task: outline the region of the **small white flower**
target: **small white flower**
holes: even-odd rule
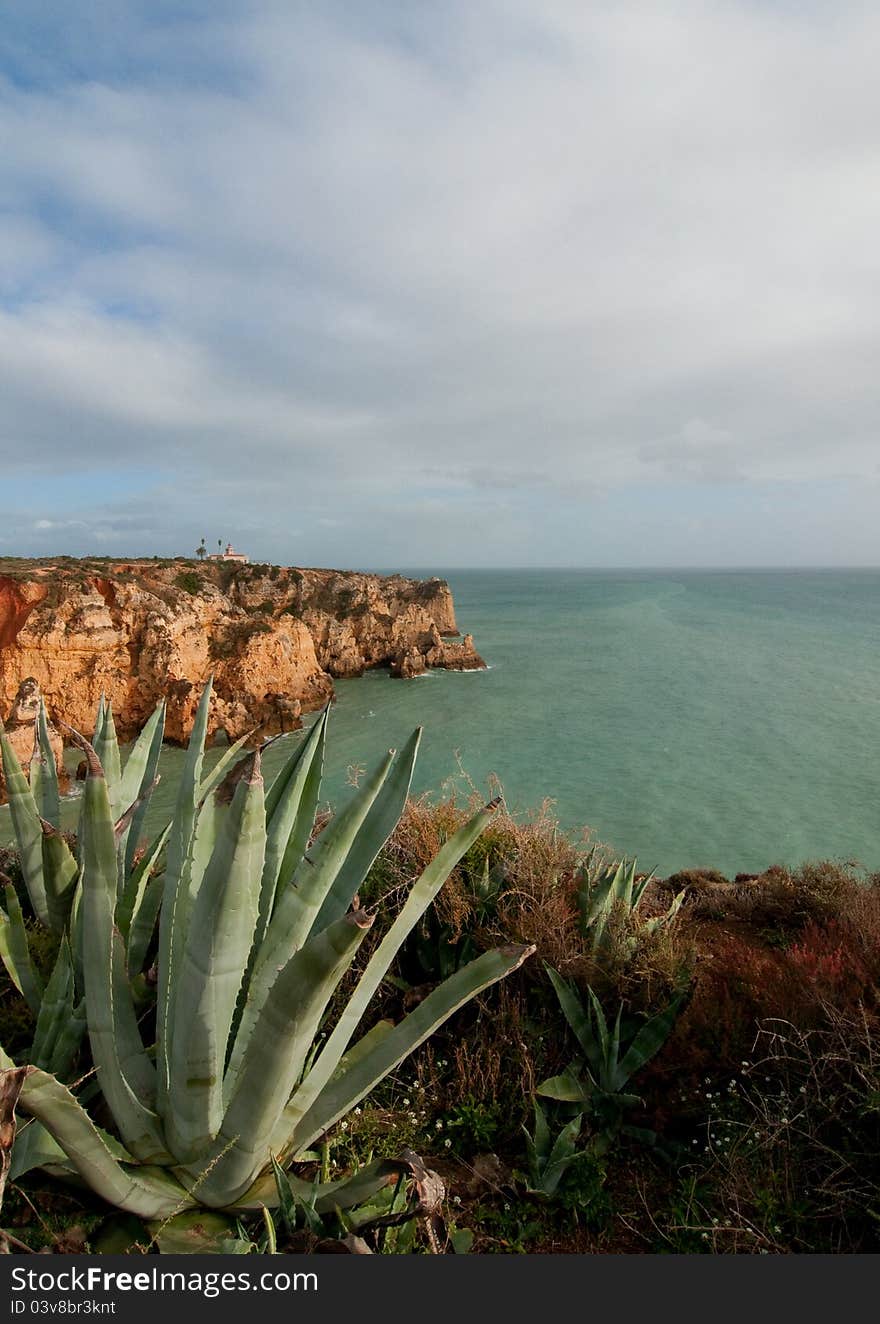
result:
[[[354,1110],[354,1114],[359,1117],[362,1113],[362,1109],[359,1105]]]
[[[341,1130],[345,1131],[348,1129],[348,1125],[349,1125],[347,1121],[343,1121],[341,1124]]]
[[[410,1104],[410,1099],[406,1097],[403,1101],[403,1107],[408,1108],[409,1108]]]
[[[439,1131],[443,1129],[443,1123],[442,1119],[437,1119],[435,1123],[435,1129]]]
[[[452,1143],[451,1139],[447,1137],[444,1141],[444,1148],[450,1148]]]
[[[452,1202],[455,1205],[461,1205],[461,1197],[457,1195],[453,1197]]]

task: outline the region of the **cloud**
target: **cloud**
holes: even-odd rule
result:
[[[815,492],[814,520],[791,530],[804,560],[876,559],[879,549],[840,512],[837,525],[822,515],[822,483],[853,491],[878,479],[878,323],[874,253],[880,210],[875,51],[880,15],[865,3],[796,7],[717,0],[680,0],[668,5],[519,0],[394,8],[372,3],[145,6],[121,2],[64,15],[43,3],[18,9],[0,37],[0,445],[5,475],[36,485],[44,526],[27,546],[85,548],[86,531],[135,551],[172,550],[200,535],[207,501],[227,536],[279,558],[295,525],[298,556],[355,563],[409,561],[413,542],[443,561],[502,563],[513,555],[568,564],[620,559],[628,545],[611,517],[648,492],[658,524],[644,555],[661,562],[693,555],[686,534],[706,488],[724,488],[744,521],[764,502],[784,521],[787,491]],[[138,499],[107,477],[145,470]],[[89,467],[93,491],[71,498],[69,475]],[[735,520],[717,556],[742,557]],[[594,517],[569,522],[572,505],[586,505]]]

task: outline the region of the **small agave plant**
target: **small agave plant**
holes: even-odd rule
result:
[[[217,769],[208,783],[201,777],[211,684],[203,692],[183,771],[174,817],[165,835],[158,940],[155,1034],[145,1038],[130,984],[132,927],[125,929],[128,889],[120,884],[120,839],[112,779],[96,747],[76,736],[89,761],[79,828],[79,932],[88,1037],[101,1093],[118,1135],[101,1130],[71,1091],[49,1071],[30,1066],[23,1072],[19,1105],[46,1128],[38,1159],[45,1166],[78,1174],[100,1197],[144,1219],[166,1219],[191,1207],[249,1208],[278,1202],[272,1159],[285,1164],[321,1136],[467,1000],[517,968],[534,949],[520,946],[488,951],[446,979],[397,1025],[383,1020],[352,1044],[364,1014],[404,940],[492,815],[494,801],[453,835],[417,880],[324,1038],[319,1038],[336,990],[376,918],[356,903],[365,875],[399,820],[407,798],[420,735],[417,730],[397,758],[392,750],[349,804],[312,843],[327,724],[326,710],[266,791],[258,751],[251,756],[228,807],[216,801]],[[380,1164],[354,1178],[359,1200],[374,1176],[378,1186],[389,1178]],[[346,1197],[324,1191],[320,1199]],[[14,1067],[4,1053],[0,1065]]]
[[[656,1139],[654,1132],[624,1122],[627,1111],[643,1104],[641,1096],[625,1091],[630,1079],[659,1052],[673,1030],[689,991],[682,989],[664,1009],[622,1035],[623,1002],[619,1005],[613,1026],[609,1026],[601,1005],[593,989],[587,986],[588,1002],[584,1003],[576,988],[545,963],[545,969],[555,990],[562,1011],[581,1052],[561,1075],[544,1080],[535,1090],[540,1096],[589,1109],[605,1143],[620,1133],[651,1144]]]
[[[609,922],[616,907],[631,915],[637,911],[652,875],[636,878],[637,861],[624,859],[602,864],[597,875],[593,876],[595,854],[593,850],[589,855],[577,874],[579,915],[582,934],[591,938],[591,949],[594,955],[606,950],[610,935]],[[674,919],[683,901],[684,892],[674,899],[666,914],[648,919],[643,926],[646,932],[651,932]]]

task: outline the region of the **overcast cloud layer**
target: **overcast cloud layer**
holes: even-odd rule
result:
[[[874,3],[794,4],[784,0],[491,0],[211,3],[10,0],[0,33],[0,554],[173,554],[229,538],[259,559],[340,566],[877,564],[880,560],[880,299],[880,79],[880,8]]]

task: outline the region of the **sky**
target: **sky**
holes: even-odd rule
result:
[[[260,561],[345,567],[877,565],[880,561],[880,78],[880,5],[779,0],[312,0],[5,0],[0,28],[0,555],[191,555],[200,539],[230,541]]]

